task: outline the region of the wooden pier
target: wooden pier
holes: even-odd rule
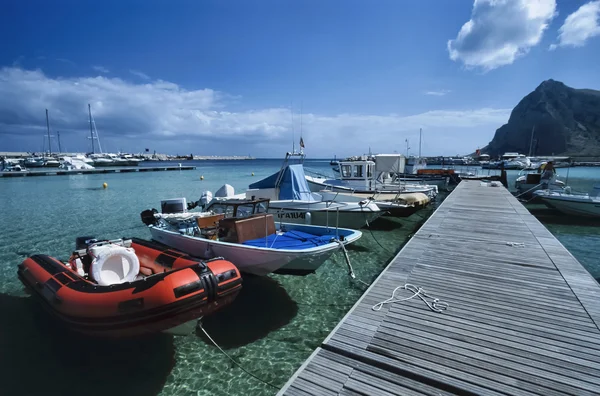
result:
[[[137,167],[112,167],[75,170],[70,170],[55,168],[46,168],[42,170],[13,171],[5,172],[0,172],[0,177],[18,177],[41,176],[73,175],[82,174],[96,174],[119,173],[151,172],[164,171],[195,170],[195,166],[144,166]]]
[[[346,316],[281,390],[279,395],[444,395],[448,394],[523,395],[600,395],[600,286],[562,244],[504,188],[484,186],[479,181],[464,181],[450,195],[393,260]],[[406,283],[424,288],[427,293],[449,304],[449,308],[441,313],[433,312],[418,298],[386,305],[379,311],[371,310],[374,305],[388,298],[396,287]],[[413,294],[401,289],[396,297],[407,297]]]

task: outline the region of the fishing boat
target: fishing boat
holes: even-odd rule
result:
[[[49,312],[73,330],[87,334],[114,337],[132,336],[169,330],[206,315],[210,314],[232,302],[241,289],[241,275],[232,263],[220,258],[202,261],[161,245],[135,238],[103,241],[81,236],[76,243],[76,249],[66,264],[50,256],[38,254],[27,258],[18,268],[18,277],[30,292],[39,299]]]
[[[348,202],[361,202],[365,200],[371,201],[376,204],[385,215],[395,217],[408,217],[420,210],[429,204],[431,200],[427,195],[422,193],[402,194],[400,195],[391,193],[379,193],[365,194],[349,192],[349,193],[334,192],[327,190],[323,190],[318,193],[326,200]]]
[[[197,257],[208,257],[221,256],[233,262],[241,272],[261,276],[274,272],[285,274],[305,275],[316,271],[332,254],[343,246],[359,239],[363,234],[359,231],[332,226],[328,227],[280,222],[275,222],[272,214],[267,213],[269,200],[265,199],[245,200],[228,199],[218,211],[215,205],[210,212],[196,212],[188,211],[187,199],[183,198],[161,201],[161,212],[154,210],[146,210],[141,213],[142,220],[148,227],[154,240]]]
[[[357,202],[350,202],[327,200],[321,195],[310,191],[302,164],[287,165],[285,161],[283,166],[279,171],[264,179],[250,185],[244,196],[249,199],[262,198],[270,200],[268,212],[273,214],[276,220],[285,222],[329,226],[333,225],[344,228],[358,229],[370,223],[383,214],[379,207],[370,200],[364,199]],[[286,157],[286,161],[294,154],[288,153]]]
[[[564,191],[543,190],[535,191],[534,195],[538,197],[543,201],[545,205],[566,214],[590,218],[600,218],[600,185],[596,185],[589,193],[572,193],[570,187],[565,187]]]
[[[561,190],[565,187],[565,183],[557,179],[556,175],[549,179],[542,180],[542,173],[538,171],[534,172],[530,172],[519,176],[515,181],[515,188],[517,191],[518,195],[526,199],[532,198],[535,191],[544,190]]]
[[[316,192],[324,190],[346,193],[350,192],[372,194],[378,192],[400,194],[423,193],[434,199],[438,192],[438,185],[418,184],[421,179],[413,179],[409,181],[403,177],[405,170],[405,157],[397,154],[377,154],[374,162],[369,159],[353,161],[339,161],[340,173],[338,177],[333,179],[318,175],[305,175],[311,191]],[[447,178],[441,177],[428,179],[445,185]]]

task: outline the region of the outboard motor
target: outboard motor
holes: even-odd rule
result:
[[[221,187],[214,193],[215,197],[225,198],[232,197],[235,195],[235,191],[234,187],[228,184],[226,184]]]
[[[156,225],[158,222],[154,215],[154,214],[159,212],[157,210],[153,208],[154,209],[150,209],[142,211],[140,215],[141,217],[142,222],[146,225]]]
[[[90,244],[97,242],[97,241],[94,236],[81,236],[76,238],[76,243],[75,241],[76,249],[77,250],[82,250],[87,249]]]
[[[206,208],[213,198],[213,195],[211,191],[204,191],[201,196],[200,201],[199,199],[199,204],[202,208]]]

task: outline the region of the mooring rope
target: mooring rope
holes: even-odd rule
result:
[[[371,286],[369,284],[359,279],[357,279],[352,267],[348,253],[343,242],[337,239],[333,239],[340,245],[342,251],[343,251],[344,255],[348,268],[349,272],[348,275],[353,279],[367,286],[367,287]]]
[[[372,308],[372,310],[377,311],[381,310],[385,304],[406,301],[416,297],[419,297],[433,312],[441,313],[449,308],[449,304],[431,296],[426,293],[424,289],[420,287],[418,288],[411,284],[406,283],[405,285],[396,287],[392,293],[391,297],[379,303],[375,304]],[[413,295],[406,298],[396,298],[397,291],[403,289],[413,292]],[[425,298],[430,298],[434,300],[431,303]]]
[[[262,379],[251,372],[247,370],[239,363],[224,351],[212,338],[202,326],[200,319],[198,322],[198,326],[202,331],[207,338],[212,342],[214,346],[218,348],[220,352],[227,357],[230,361],[247,374],[266,385],[271,387],[275,389],[279,389],[280,388],[267,381]]]
[[[525,244],[520,242],[506,242],[506,245],[513,247],[525,247]]]
[[[530,189],[526,191],[515,196],[515,198],[518,198],[523,195],[528,193],[529,192],[534,190],[539,187],[543,185],[543,183],[540,183]]]

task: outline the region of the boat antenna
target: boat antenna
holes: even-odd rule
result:
[[[91,107],[92,106],[88,103],[89,120],[90,128],[90,136],[92,148],[92,153],[95,153],[94,142],[94,138],[92,122]]]
[[[51,147],[51,139],[50,133],[49,120],[48,109],[46,109],[46,113],[47,131],[47,135],[49,146],[49,152],[50,156],[52,154]]]
[[[422,128],[420,128],[419,141],[419,158],[421,157],[421,153],[422,137]]]
[[[530,143],[529,152],[528,157],[531,157],[532,153],[532,148],[534,136],[535,128],[535,124],[532,128]]]
[[[303,102],[301,102],[301,106],[300,121],[300,133],[301,137],[300,142],[300,152],[303,153],[303,134],[302,136],[303,128],[303,122],[302,124],[303,118]]]
[[[293,108],[293,102],[291,102],[290,110],[291,114],[292,131],[292,135],[293,147],[292,153],[295,153],[295,134],[294,127]]]

